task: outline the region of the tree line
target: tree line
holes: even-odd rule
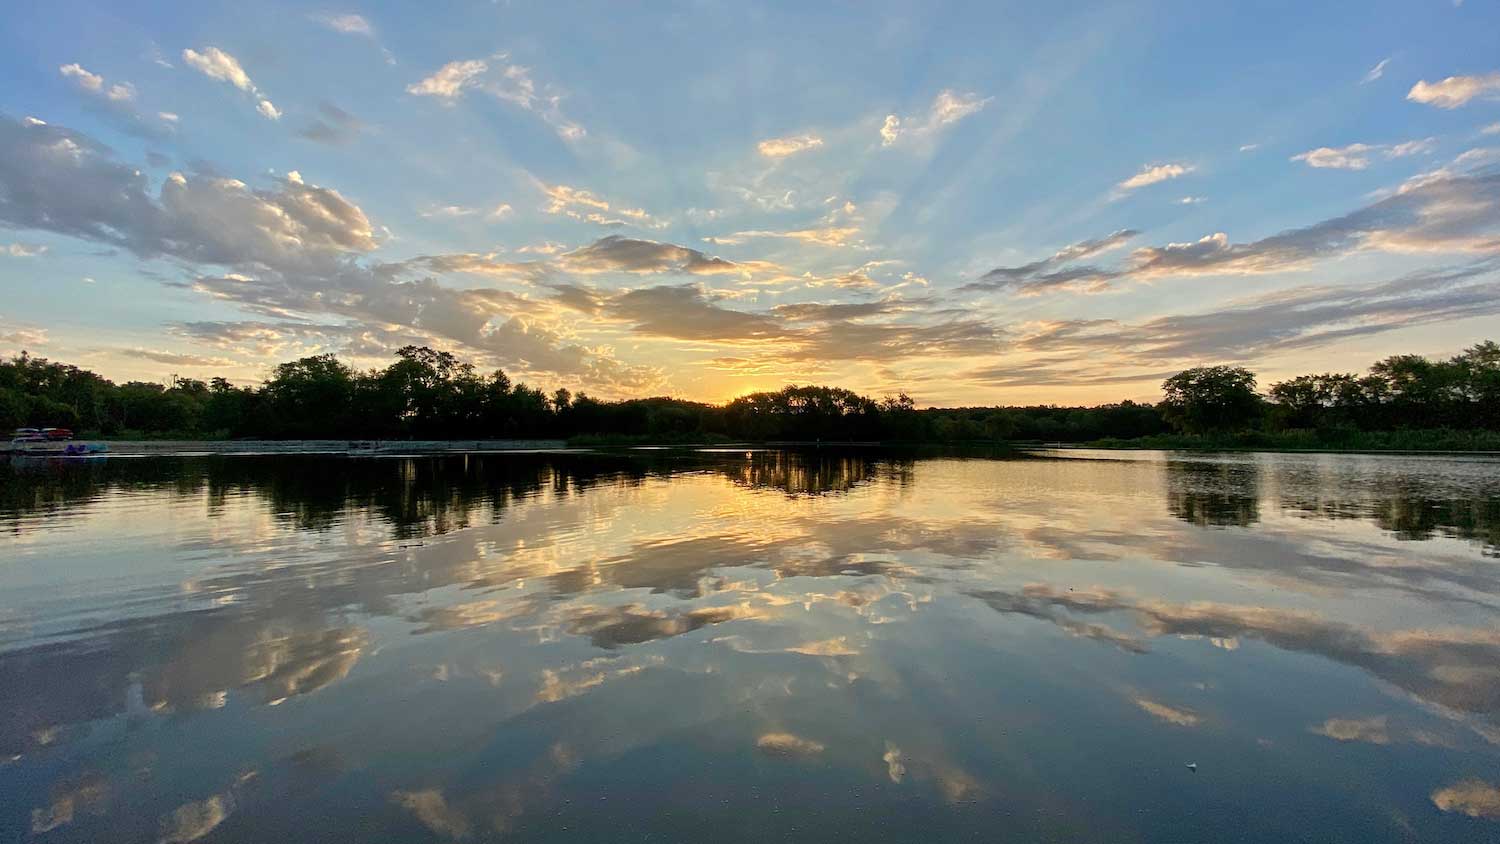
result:
[[[0,427],[65,426],[88,436],[143,437],[313,439],[450,439],[591,437],[667,441],[713,440],[898,441],[924,442],[1129,440],[1175,434],[1207,436],[1249,432],[1365,432],[1430,430],[1500,430],[1500,345],[1488,340],[1444,361],[1402,354],[1375,363],[1365,375],[1334,373],[1297,376],[1259,391],[1255,374],[1244,368],[1220,366],[1187,369],[1163,382],[1163,399],[1155,404],[1128,401],[1091,407],[1062,406],[918,408],[906,394],[873,398],[833,386],[796,386],[744,395],[721,406],[666,397],[605,401],[559,388],[550,393],[512,380],[500,369],[486,374],[448,352],[417,346],[403,347],[387,367],[360,372],[327,353],[282,363],[258,386],[236,386],[224,378],[115,383],[90,371],[22,353],[0,364]]]

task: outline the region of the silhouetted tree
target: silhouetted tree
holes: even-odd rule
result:
[[[1241,367],[1214,366],[1188,369],[1163,381],[1162,412],[1167,421],[1183,432],[1195,434],[1248,428],[1260,415],[1262,400],[1255,391],[1256,381],[1253,373]]]

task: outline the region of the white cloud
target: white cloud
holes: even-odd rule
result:
[[[1119,183],[1115,188],[1120,192],[1128,192],[1144,187],[1180,177],[1193,171],[1193,166],[1174,163],[1156,165],[1145,165],[1138,173]]]
[[[810,134],[799,135],[768,139],[760,142],[757,147],[761,155],[772,158],[780,158],[820,147],[825,143],[820,137]]]
[[[182,51],[182,58],[187,64],[212,79],[228,82],[240,90],[251,93],[256,93],[256,87],[235,57],[215,47],[207,47],[202,53],[189,48]]]
[[[992,101],[994,97],[983,97],[971,92],[958,92],[951,89],[945,89],[939,92],[925,115],[908,116],[903,118],[891,113],[884,119],[880,132],[883,146],[892,146],[905,139],[918,139],[930,136],[942,129],[978,112]]]
[[[103,77],[88,71],[76,63],[59,66],[59,71],[63,76],[75,79],[80,87],[93,92],[99,92],[102,88],[104,82]]]
[[[1188,205],[1199,204],[1205,202],[1207,198],[1200,196],[1184,196],[1178,200],[1178,204]]]
[[[112,102],[124,103],[134,100],[136,93],[135,87],[129,82],[115,83],[106,88],[104,78],[85,69],[77,63],[59,66],[59,71],[64,77],[73,78],[80,88],[88,92],[100,95]]]
[[[1259,148],[1260,144],[1258,143],[1250,143],[1239,146],[1239,152],[1250,152]]]
[[[488,70],[488,64],[481,60],[453,61],[445,65],[432,75],[408,86],[406,90],[411,94],[421,96],[433,96],[450,100],[457,98],[464,89],[478,84],[477,79]]]
[[[136,86],[127,81],[110,84],[103,76],[89,71],[76,62],[58,67],[59,72],[63,77],[73,80],[81,92],[92,98],[101,109],[124,123],[124,128],[134,134],[157,139],[173,130],[172,122],[159,114],[155,120],[136,109],[137,92]]]
[[[1484,127],[1480,130],[1482,135],[1491,135],[1500,134],[1500,122],[1490,124]]]
[[[235,57],[216,47],[210,46],[199,52],[189,48],[183,50],[182,57],[185,63],[212,79],[229,83],[236,88],[253,96],[257,102],[257,111],[263,116],[272,120],[278,120],[282,114],[258,89]]]
[[[1340,148],[1322,147],[1292,156],[1290,160],[1303,162],[1314,168],[1343,169],[1361,170],[1369,165],[1369,154],[1379,148],[1366,144],[1356,143]]]
[[[374,29],[367,19],[358,14],[345,13],[337,14],[316,15],[313,19],[338,32],[373,37]]]
[[[437,97],[449,104],[456,102],[468,90],[476,89],[536,114],[566,140],[579,140],[587,134],[583,127],[565,116],[561,110],[561,94],[539,92],[528,67],[503,63],[508,54],[501,53],[491,57],[501,63],[494,64],[478,59],[449,62],[432,75],[408,86],[406,90],[413,95]]]
[[[1303,162],[1312,168],[1331,169],[1364,170],[1374,156],[1379,155],[1389,159],[1431,152],[1436,146],[1436,138],[1425,138],[1394,144],[1369,144],[1357,143],[1338,148],[1322,147],[1292,156],[1289,160]]]
[[[1386,152],[1387,156],[1393,158],[1425,153],[1433,151],[1436,146],[1436,138],[1431,137],[1423,139],[1410,141],[1391,146]]]
[[[1410,90],[1407,96],[1408,100],[1446,109],[1453,109],[1463,106],[1475,98],[1490,99],[1500,98],[1500,71],[1487,74],[1472,76],[1453,76],[1431,83],[1424,80],[1417,82]]]
[[[11,257],[34,257],[46,253],[49,248],[43,245],[23,243],[16,242],[0,246],[0,255],[7,255]]]
[[[1375,81],[1379,79],[1383,76],[1385,69],[1390,61],[1390,58],[1384,58],[1368,71],[1361,81],[1361,84],[1367,84]]]
[[[607,226],[635,225],[640,227],[657,229],[664,228],[668,223],[639,208],[612,206],[609,201],[587,190],[564,185],[549,185],[538,181],[537,186],[547,200],[541,209],[546,213]]]

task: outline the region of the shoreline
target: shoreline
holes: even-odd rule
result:
[[[1340,448],[1336,447],[1250,446],[1178,444],[1132,444],[1120,441],[1096,443],[978,441],[951,443],[899,441],[828,441],[636,442],[628,443],[572,442],[562,439],[463,440],[119,440],[90,439],[108,445],[110,450],[96,456],[189,456],[281,454],[339,454],[355,456],[390,456],[408,454],[622,451],[776,449],[864,450],[868,449],[958,451],[977,449],[1002,449],[1015,452],[1072,451],[1325,454],[1410,456],[1414,455],[1500,457],[1500,450]]]

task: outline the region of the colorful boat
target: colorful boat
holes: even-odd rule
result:
[[[70,429],[56,427],[34,428],[26,427],[16,429],[9,444],[8,451],[13,454],[63,456],[82,456],[107,452],[109,447],[104,443],[73,440],[73,433]]]

